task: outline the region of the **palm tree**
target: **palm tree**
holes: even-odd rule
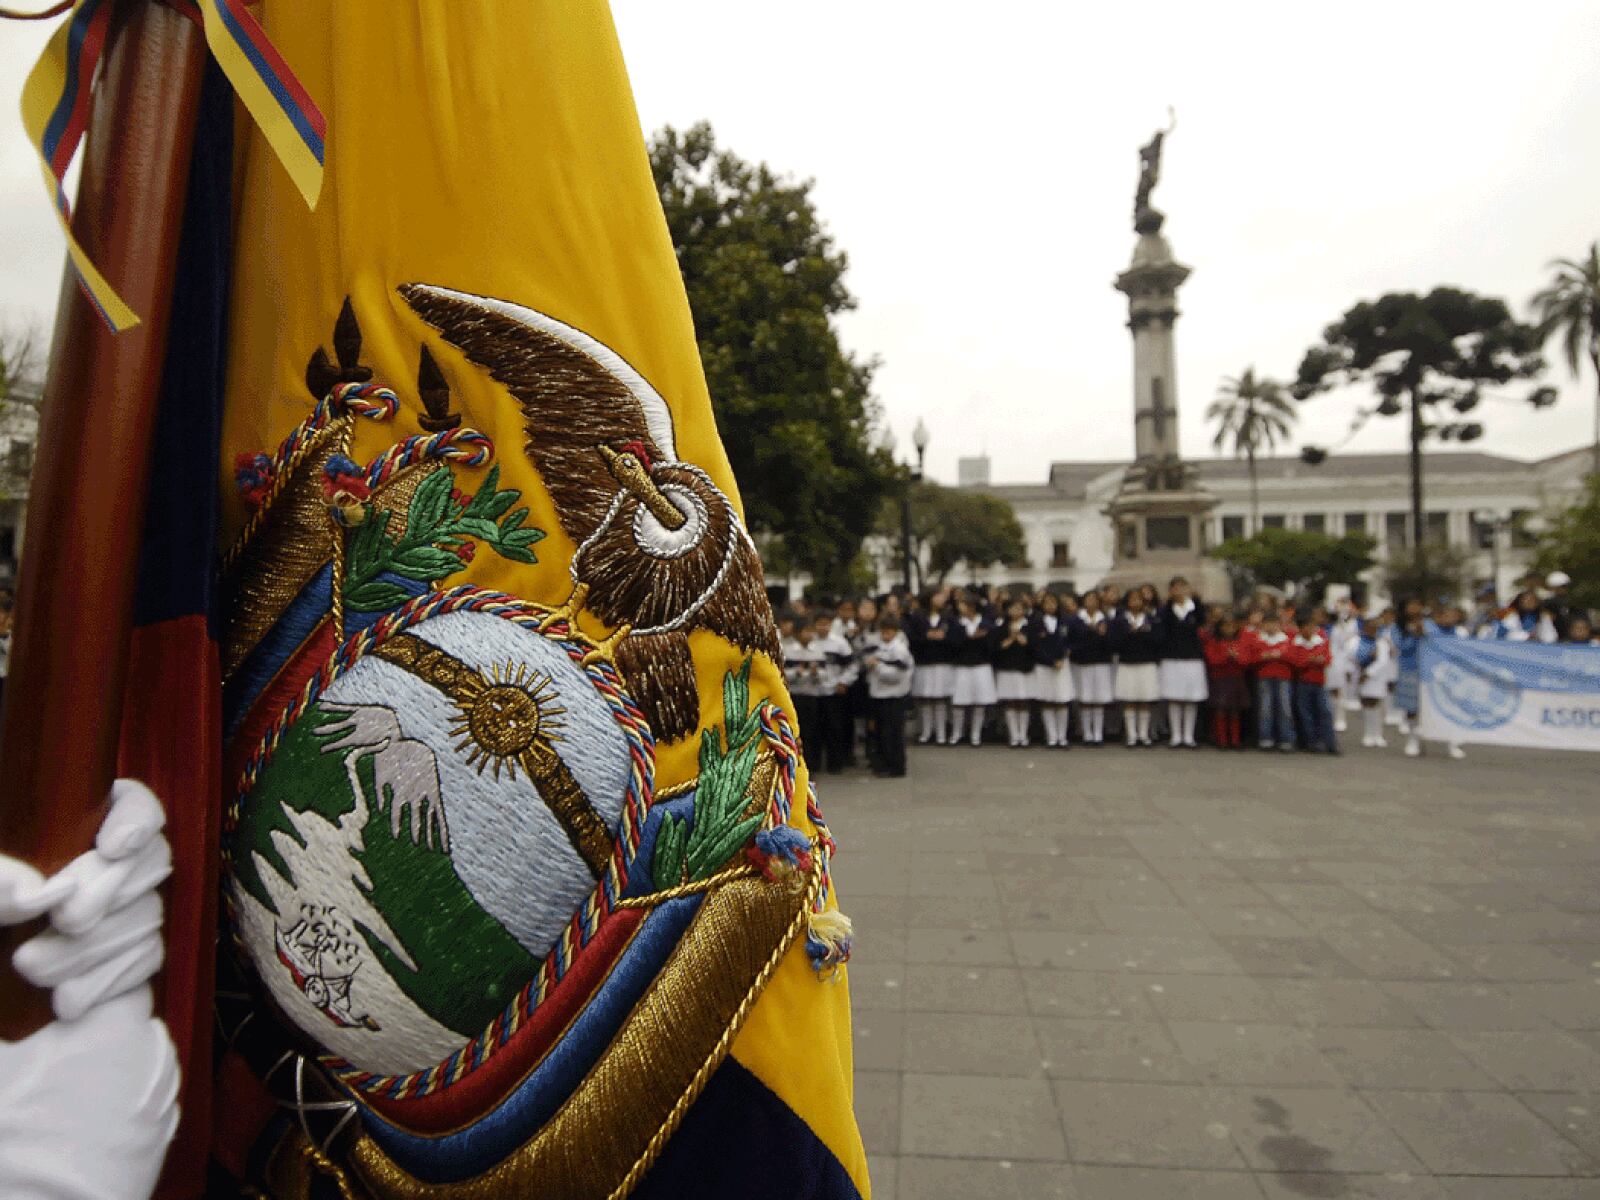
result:
[[[1592,243],[1584,260],[1556,259],[1547,265],[1555,271],[1550,283],[1532,298],[1538,332],[1543,339],[1559,333],[1567,362],[1574,377],[1580,373],[1580,356],[1586,353],[1597,380],[1594,435],[1591,472],[1600,476],[1600,242]]]
[[[1214,448],[1221,450],[1230,444],[1235,457],[1242,455],[1247,459],[1250,488],[1251,517],[1249,535],[1258,531],[1260,520],[1256,456],[1263,450],[1270,453],[1281,440],[1287,439],[1297,415],[1281,384],[1269,379],[1256,377],[1252,365],[1238,377],[1225,377],[1214,400],[1206,409],[1205,418],[1218,426],[1213,441]]]

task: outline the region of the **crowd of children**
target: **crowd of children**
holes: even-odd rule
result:
[[[867,764],[881,776],[905,775],[907,724],[914,708],[915,741],[922,745],[979,746],[992,730],[1012,747],[1030,747],[1037,729],[1046,748],[1096,747],[1120,740],[1127,747],[1197,748],[1203,740],[1216,747],[1337,754],[1348,714],[1361,713],[1363,746],[1385,747],[1388,727],[1399,726],[1408,756],[1423,753],[1417,729],[1420,643],[1427,634],[1530,640],[1595,640],[1587,615],[1561,604],[1530,589],[1504,610],[1492,606],[1472,615],[1447,604],[1430,610],[1417,600],[1366,615],[1346,599],[1330,609],[1281,604],[1265,596],[1236,608],[1204,605],[1182,577],[1172,579],[1164,596],[1148,582],[1125,593],[1109,586],[1084,592],[1007,593],[1001,589],[938,589],[924,596],[871,598],[814,608],[801,604],[780,614],[785,670],[809,761],[819,771],[842,772],[864,746]]]

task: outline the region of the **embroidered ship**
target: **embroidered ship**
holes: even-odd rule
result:
[[[340,1027],[380,1030],[380,1026],[369,1014],[355,1015],[352,1010],[350,993],[355,970],[342,974],[330,974],[323,969],[323,961],[328,952],[340,949],[345,943],[321,922],[302,917],[286,934],[280,926],[275,933],[277,956],[289,972],[293,981],[311,1003]]]

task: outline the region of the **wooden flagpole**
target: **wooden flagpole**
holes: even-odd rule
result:
[[[0,732],[0,850],[51,873],[91,846],[115,770],[152,433],[166,345],[172,288],[204,61],[204,35],[194,22],[155,0],[119,0],[87,136],[73,227],[79,242],[143,323],[112,335],[67,269],[50,356],[15,609],[15,632]],[[18,1040],[50,1020],[48,997],[28,987],[10,968],[11,952],[33,929],[0,930],[0,1039]]]

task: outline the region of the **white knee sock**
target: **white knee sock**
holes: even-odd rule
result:
[[[969,709],[965,706],[951,706],[950,718],[951,734],[950,741],[957,744],[962,740],[965,730]]]
[[[1372,742],[1378,739],[1381,735],[1383,714],[1382,709],[1377,706],[1363,708],[1364,728],[1364,741]]]
[[[1124,706],[1122,713],[1122,719],[1126,744],[1130,746],[1136,745],[1139,740],[1138,726],[1139,718],[1135,710],[1130,706]]]
[[[1148,743],[1151,739],[1151,732],[1153,717],[1153,710],[1147,705],[1138,715],[1139,738],[1142,743]]]
[[[918,703],[918,740],[922,742],[928,741],[932,735],[933,723],[932,706],[931,702],[923,701]]]
[[[987,711],[987,706],[973,706],[971,716],[970,743],[975,746],[981,744]]]
[[[1093,710],[1093,726],[1094,742],[1103,744],[1105,733],[1105,719],[1106,711],[1104,705],[1094,705]]]
[[[950,713],[950,706],[947,700],[939,699],[933,702],[934,739],[942,745],[947,739],[947,732]]]
[[[1183,740],[1183,719],[1182,714],[1184,706],[1181,701],[1167,701],[1167,707],[1168,721],[1170,733],[1170,745],[1175,747],[1181,745]]]
[[[1196,730],[1199,708],[1199,704],[1195,702],[1185,702],[1182,706],[1183,732],[1182,744],[1189,746],[1196,746]]]
[[[1065,745],[1068,740],[1068,711],[1065,706],[1055,705],[1046,705],[1042,710],[1048,743],[1053,746]]]
[[[1079,713],[1080,735],[1085,745],[1094,741],[1092,729],[1093,724],[1092,720],[1093,710],[1090,706],[1080,704]]]

